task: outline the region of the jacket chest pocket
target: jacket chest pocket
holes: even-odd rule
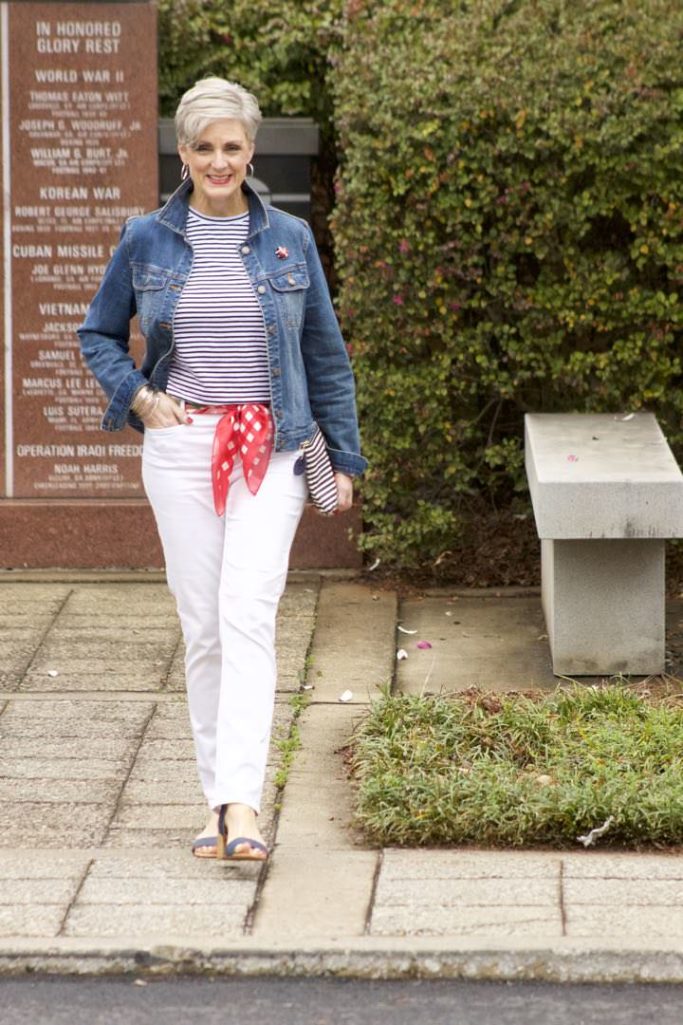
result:
[[[301,325],[305,308],[309,279],[306,267],[295,266],[289,269],[284,268],[273,274],[268,276],[268,279],[276,305],[283,319],[290,328],[299,329]]]
[[[138,316],[142,333],[147,335],[154,321],[161,317],[169,276],[169,272],[161,268],[132,265],[132,283],[135,294]]]

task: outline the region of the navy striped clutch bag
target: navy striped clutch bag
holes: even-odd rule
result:
[[[302,444],[306,480],[308,488],[310,500],[318,511],[327,515],[332,515],[338,508],[338,496],[337,485],[324,437],[319,427],[316,431],[311,440]]]

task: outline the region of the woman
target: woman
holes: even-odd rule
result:
[[[265,773],[275,690],[274,618],[286,580],[289,552],[307,495],[301,453],[321,428],[336,481],[339,512],[351,507],[353,478],[366,468],[360,453],[352,374],[310,228],[304,221],[265,205],[246,181],[261,115],[255,98],[237,84],[209,77],[184,93],[175,116],[183,182],[161,210],[128,221],[79,333],[85,359],[109,398],[101,427],[114,432],[129,423],[144,433],[142,472],[163,545],[169,586],[175,597],[185,640],[188,701],[200,778],[212,816],[193,844],[195,856],[263,860],[268,854],[257,821]],[[136,312],[147,346],[139,369],[129,354],[129,322]]]

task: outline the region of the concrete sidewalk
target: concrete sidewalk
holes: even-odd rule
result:
[[[172,602],[161,578],[153,574],[79,575],[5,573],[0,585],[0,972],[216,971],[241,973],[344,974],[379,977],[412,975],[518,979],[683,981],[683,860],[676,853],[526,852],[369,849],[352,825],[352,793],[343,764],[343,748],[370,700],[387,684],[412,693],[478,686],[501,689],[554,686],[538,595],[529,591],[439,592],[400,601],[396,593],[335,576],[291,575],[279,618],[279,692],[263,822],[274,853],[266,866],[197,861],[188,846],[206,816],[195,767],[183,690],[182,646]],[[668,650],[671,675],[683,675],[683,601],[669,602]],[[301,743],[282,788],[282,742],[297,734]],[[298,719],[298,693],[306,680],[310,702]],[[409,659],[396,664],[396,647],[407,648]],[[432,649],[416,649],[417,639],[430,640]],[[350,689],[351,702],[338,701]]]

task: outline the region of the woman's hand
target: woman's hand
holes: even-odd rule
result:
[[[353,500],[353,479],[345,473],[339,471],[335,471],[335,479],[337,484],[338,500],[338,505],[337,512],[340,513],[344,512],[351,508]]]
[[[174,426],[183,423],[191,422],[186,414],[184,402],[177,400],[163,391],[154,391],[150,388],[142,388],[136,396],[132,407],[134,412],[139,416],[145,427],[151,430]]]

